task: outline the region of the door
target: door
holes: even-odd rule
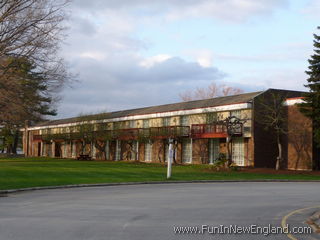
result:
[[[152,161],[152,157],[151,153],[152,147],[151,143],[145,143],[145,156],[144,154],[145,160],[146,162],[150,162]]]
[[[192,146],[191,139],[183,139],[182,144],[182,162],[185,163],[191,163],[192,161]]]
[[[213,138],[215,139],[209,139],[209,163],[212,164],[216,161],[219,156],[219,142],[220,142],[218,138]]]
[[[238,166],[244,166],[244,139],[242,138],[234,138],[232,141],[232,161]]]

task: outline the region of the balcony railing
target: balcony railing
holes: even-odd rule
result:
[[[226,126],[222,125],[212,124],[193,124],[191,127],[191,134],[192,138],[223,138],[227,137],[227,130]]]
[[[152,127],[148,130],[150,130],[150,138],[169,138],[184,137],[188,137],[190,134],[190,127],[188,126],[167,126],[165,127]]]
[[[88,132],[59,133],[53,134],[48,134],[38,135],[34,136],[33,140],[43,140],[47,141],[52,140],[74,140],[86,138],[87,139],[106,139],[133,140],[142,139],[144,138],[159,139],[183,137],[188,137],[190,134],[190,126],[169,126],[167,127],[162,127],[140,128],[122,129],[112,130],[108,130]]]
[[[193,124],[191,127],[191,137],[194,138],[226,138],[228,134],[228,131],[226,125],[218,124]],[[240,124],[232,126],[229,130],[233,136],[241,136],[243,133],[243,125],[241,124]]]

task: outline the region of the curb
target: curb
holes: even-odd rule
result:
[[[320,211],[318,211],[316,212],[307,219],[306,223],[310,225],[316,233],[320,233]]]
[[[94,187],[115,186],[139,185],[150,184],[169,184],[192,183],[229,183],[246,182],[250,183],[250,182],[254,183],[255,182],[259,183],[260,182],[275,182],[273,183],[282,182],[290,182],[299,183],[306,182],[310,183],[315,182],[320,183],[320,180],[299,180],[273,179],[266,179],[264,180],[203,180],[181,181],[171,181],[137,182],[130,182],[112,183],[108,183],[86,184],[76,184],[56,186],[33,187],[28,188],[12,189],[4,190],[0,190],[0,195],[5,195],[10,193],[14,193],[32,191],[39,190],[62,189],[74,188],[89,187]]]

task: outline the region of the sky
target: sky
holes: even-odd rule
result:
[[[54,118],[63,118],[77,116],[81,114],[90,114],[172,103],[181,101],[179,93],[207,86],[213,82],[240,88],[245,92],[265,90],[269,88],[276,88],[296,90],[306,90],[303,86],[306,82],[307,60],[313,52],[313,33],[319,33],[316,28],[320,25],[320,0],[160,0],[73,0],[67,10],[70,16],[66,39],[62,46],[61,54],[67,62],[71,72],[77,74],[77,81],[63,90],[62,99],[57,107],[58,115]]]

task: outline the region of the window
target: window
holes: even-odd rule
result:
[[[135,120],[131,120],[130,122],[129,120],[129,128],[136,128],[136,121]]]
[[[167,162],[168,161],[169,153],[169,143],[166,142],[164,145],[164,151],[165,155],[164,158],[164,162]]]
[[[215,139],[209,139],[209,163],[212,164],[216,161],[219,156],[219,139],[217,138]]]
[[[180,116],[180,126],[188,126],[189,124],[189,116]]]
[[[236,165],[240,166],[244,166],[244,142],[243,138],[234,138],[232,141],[232,160]]]
[[[119,161],[121,157],[121,141],[120,140],[116,140],[116,161]]]
[[[241,119],[241,110],[235,110],[230,112],[230,116],[234,116],[240,119]]]
[[[96,158],[96,148],[94,142],[91,143],[92,151],[92,155],[91,153],[92,157],[92,158]]]
[[[105,151],[106,160],[109,160],[110,151],[109,140],[106,140]]]
[[[149,128],[149,121],[150,123],[149,119],[145,119],[144,121],[143,119],[143,128]]]
[[[114,122],[114,124],[113,125],[115,130],[122,128],[121,127],[121,122]]]
[[[163,126],[170,126],[170,122],[171,118],[170,117],[166,117],[161,120],[163,120],[162,123],[163,121]]]
[[[183,139],[182,144],[182,162],[185,163],[191,163],[192,161],[192,146],[191,139]]]
[[[72,158],[76,158],[76,142],[72,141],[71,144],[71,145],[72,151],[71,149],[72,153]]]
[[[217,118],[217,113],[215,112],[210,112],[212,113],[207,113],[206,116],[206,123],[209,124],[216,122],[218,117]]]
[[[146,143],[145,146],[145,161],[148,162],[152,161],[152,153],[151,155],[152,151],[152,147],[151,143]]]

